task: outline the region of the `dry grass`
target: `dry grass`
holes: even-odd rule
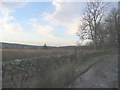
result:
[[[51,48],[53,49],[2,49],[2,60],[5,61],[13,60],[17,59],[21,59],[33,57],[45,56],[49,56],[62,55],[70,55],[74,53],[74,48],[69,49],[65,48],[67,49],[63,48],[53,48],[55,49]]]
[[[76,57],[71,57],[70,61],[64,60],[50,59],[46,59],[42,61],[39,63],[34,63],[30,62],[35,66],[34,68],[32,67],[27,68],[27,67],[26,63],[25,65],[21,63],[21,67],[25,69],[25,71],[24,72],[21,68],[16,68],[12,69],[14,74],[13,75],[15,76],[19,75],[18,76],[22,75],[24,78],[28,78],[29,74],[28,76],[25,76],[25,72],[26,74],[30,69],[32,73],[29,75],[33,74],[32,78],[30,78],[29,77],[28,82],[24,82],[24,80],[23,79],[22,86],[19,87],[43,87],[53,88],[60,87],[60,88],[65,86],[69,84],[81,74],[87,70],[90,66],[99,60],[99,57],[100,58],[108,53],[110,53],[110,51],[96,51],[86,50],[84,55],[82,57],[80,56],[77,61],[74,58]],[[29,57],[37,56],[58,55],[69,55],[74,53],[74,49],[50,49],[46,50],[42,49],[22,49],[24,50],[16,49],[5,49],[3,50],[4,54],[3,54],[5,61],[6,60],[12,60],[14,58],[18,58],[17,56],[19,56],[19,58]],[[18,81],[15,78],[15,85],[17,81],[18,84],[20,82]],[[10,69],[9,71],[10,73],[11,74],[12,74]],[[9,59],[5,59],[7,56],[8,58]],[[13,85],[16,87],[18,86]],[[13,57],[10,56],[13,55]],[[8,80],[5,81],[8,82]],[[37,71],[40,70],[39,72]],[[98,59],[96,59],[97,57]],[[20,67],[20,65],[18,66]]]
[[[44,49],[40,48],[42,49],[2,49],[2,61],[6,61],[18,59],[30,58],[33,57],[48,56],[64,55],[71,55],[75,54],[75,49],[73,48],[54,48]],[[77,48],[77,53],[79,57],[80,54],[83,55],[96,52],[95,50],[91,50],[87,49],[89,50],[84,50]]]

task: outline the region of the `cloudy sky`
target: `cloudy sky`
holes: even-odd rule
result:
[[[80,25],[81,21],[81,13],[84,9],[84,2],[56,2],[59,0],[55,0],[51,2],[8,2],[4,2],[0,3],[0,37],[1,35],[0,41],[7,42],[21,43],[25,44],[44,45],[45,43],[48,45],[60,46],[63,45],[76,45],[78,38],[76,35],[76,31],[78,30],[78,25]]]

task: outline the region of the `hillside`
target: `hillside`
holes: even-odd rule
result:
[[[23,44],[12,43],[0,42],[0,45],[2,45],[2,48],[35,48],[33,49],[38,48],[42,48],[42,46],[29,45]]]

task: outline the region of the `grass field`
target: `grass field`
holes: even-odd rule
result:
[[[44,49],[40,48],[42,49],[2,49],[2,61],[8,61],[17,59],[21,59],[34,57],[47,56],[55,56],[70,55],[75,55],[75,54],[79,56],[80,54],[83,55],[89,53],[91,53],[96,52],[96,50],[90,49],[83,49],[83,50],[79,48],[78,47],[75,52],[75,49],[76,48],[54,48]],[[102,50],[97,50],[98,51],[97,52],[100,51]]]
[[[69,55],[74,54],[74,48],[68,48],[70,49],[66,48],[51,48],[49,49],[2,49],[2,60],[5,61],[13,60],[17,59],[21,59],[34,57],[45,56],[49,56],[64,55]]]

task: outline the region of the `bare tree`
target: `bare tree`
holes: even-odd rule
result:
[[[107,35],[108,35],[106,28],[106,24],[104,23],[100,23],[99,27],[98,25],[97,38],[98,48],[103,49],[104,50],[106,46],[107,41],[106,43],[107,39]]]
[[[86,24],[83,20],[81,25],[79,25],[79,29],[76,34],[77,34],[78,38],[79,36],[79,41],[77,43],[78,46],[82,46],[83,42],[87,39],[90,38],[90,34],[88,29],[86,29],[87,24]]]
[[[117,47],[118,39],[118,32],[119,28],[118,17],[118,8],[113,8],[110,13],[105,20],[106,27],[105,27],[107,34],[108,37],[106,38],[108,39],[107,42],[108,46],[113,47]]]
[[[94,44],[94,48],[97,49],[97,38],[98,34],[97,34],[99,26],[103,18],[103,16],[104,16],[107,9],[107,7],[108,3],[102,2],[87,2],[86,5],[85,12],[83,12],[83,14],[82,18],[84,22],[84,24],[83,24],[81,29],[80,27],[78,31],[80,31],[78,32],[84,31],[84,37],[86,37],[86,36],[85,32],[86,33],[87,33],[87,38],[89,38],[93,40]],[[77,34],[80,35],[80,33]]]

